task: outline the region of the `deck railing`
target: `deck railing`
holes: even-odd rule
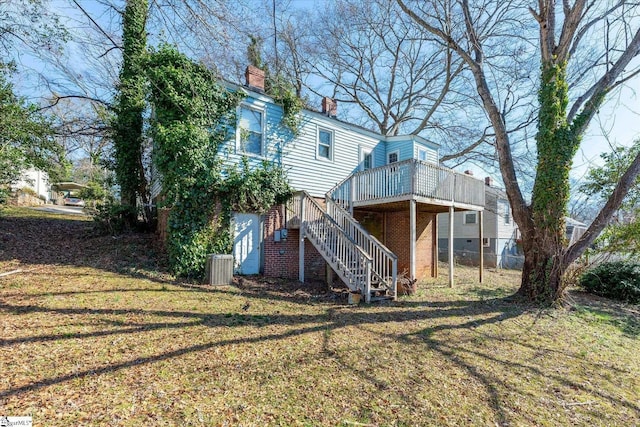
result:
[[[355,173],[336,186],[327,194],[345,210],[350,210],[352,202],[378,201],[383,202],[412,195],[443,201],[447,204],[455,203],[479,206],[484,206],[485,191],[483,182],[468,175],[458,173],[452,170],[426,162],[411,159]]]

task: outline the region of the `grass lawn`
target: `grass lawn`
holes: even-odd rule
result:
[[[494,426],[547,425],[640,425],[640,308],[573,292],[567,309],[543,310],[502,300],[517,288],[517,273],[487,270],[483,286],[474,282],[476,271],[458,267],[456,288],[446,288],[446,278],[421,285],[417,294],[392,303],[348,306],[343,294],[325,291],[323,286],[257,278],[240,278],[235,286],[212,287],[177,281],[163,271],[163,263],[149,236],[129,235],[116,238],[91,235],[91,221],[12,208],[0,214],[0,273],[22,270],[0,277],[0,415],[33,416],[34,426],[121,425],[363,426],[470,425]]]

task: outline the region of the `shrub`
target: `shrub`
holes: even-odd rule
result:
[[[94,181],[90,181],[85,188],[81,189],[79,193],[79,197],[89,202],[94,201],[98,201],[105,200],[109,195],[109,194],[100,183]]]
[[[38,193],[33,189],[29,187],[24,187],[20,189],[19,188],[19,192],[23,193],[21,194],[29,195],[34,197],[38,197]]]
[[[135,207],[111,202],[107,202],[103,204],[98,204],[92,212],[95,227],[99,233],[115,235],[120,234],[128,229],[128,223],[127,218],[136,217],[137,211]]]
[[[11,193],[9,189],[0,187],[0,205],[8,204],[7,203],[10,197]]]
[[[633,303],[640,303],[640,264],[625,262],[611,262],[602,264],[595,268],[583,274],[580,280],[580,285],[587,291],[594,294]]]

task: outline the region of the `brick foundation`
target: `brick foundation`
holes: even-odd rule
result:
[[[273,208],[265,215],[264,226],[264,275],[268,277],[277,277],[297,280],[299,277],[299,238],[300,234],[298,229],[289,229],[287,239],[279,242],[275,242],[275,232],[283,228],[285,223],[284,210],[284,206],[278,206]],[[325,279],[325,261],[309,241],[305,239],[305,280]]]
[[[410,214],[407,206],[406,210],[391,212],[355,212],[354,216],[368,231],[398,256],[398,274],[404,273],[409,274],[410,270]],[[433,261],[433,253],[435,245],[435,214],[427,212],[416,212],[416,276],[418,280],[435,276],[436,268]]]
[[[287,240],[275,241],[275,232],[284,228],[286,222],[284,206],[277,206],[268,211],[264,217],[263,243],[264,263],[263,276],[297,280],[299,276],[299,238],[300,234],[298,229],[288,229]],[[398,256],[398,274],[410,272],[410,218],[408,209],[402,211],[390,212],[355,212],[354,216],[371,234],[377,238]],[[426,212],[416,212],[416,279],[422,279],[435,276],[436,268],[433,262],[436,233],[435,232],[435,214]],[[326,276],[326,262],[309,241],[305,239],[305,280],[324,280]],[[161,242],[166,238],[166,221],[169,210],[158,210],[158,229]]]

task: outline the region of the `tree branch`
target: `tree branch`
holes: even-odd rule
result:
[[[506,125],[489,88],[483,68],[481,63],[476,62],[470,54],[462,48],[450,35],[439,29],[432,26],[405,5],[404,0],[396,0],[402,10],[410,16],[417,24],[430,33],[440,38],[459,54],[468,65],[473,75],[476,84],[476,88],[496,134],[496,145],[500,167],[505,187],[514,215],[523,233],[529,233],[533,228],[532,218],[518,183]],[[468,9],[468,0],[463,0],[463,8],[466,4],[465,18],[471,16]],[[479,39],[475,39],[478,46],[474,46],[477,55],[482,53]],[[466,19],[468,26],[474,26],[470,19]]]
[[[568,58],[568,54],[573,40],[579,24],[583,16],[586,0],[577,0],[571,8],[567,0],[563,0],[563,8],[565,16],[562,30],[557,47],[554,49],[554,53],[558,59],[558,61],[566,61]]]
[[[574,102],[567,118],[568,122],[573,122],[572,127],[574,132],[583,133],[592,118],[603,101],[606,94],[616,83],[615,81],[632,59],[636,57],[640,52],[640,30],[638,30],[624,52],[607,72],[590,88]],[[585,106],[578,117],[578,112],[583,105]]]
[[[83,95],[67,95],[63,96],[55,96],[52,104],[39,108],[35,111],[41,111],[52,108],[58,105],[61,100],[68,99],[81,99],[88,100],[92,102],[98,103],[106,107],[110,108],[111,104],[105,101],[87,96]]]
[[[624,198],[640,174],[640,152],[620,179],[606,203],[583,235],[572,245],[568,248],[563,260],[567,266],[578,258],[593,242],[610,221],[614,214],[621,205]]]

